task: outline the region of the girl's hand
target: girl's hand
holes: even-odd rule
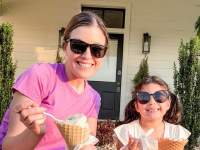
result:
[[[127,146],[128,150],[139,150],[140,145],[139,140],[131,137],[129,137],[129,142]]]
[[[24,125],[34,133],[37,135],[43,135],[45,132],[45,115],[42,113],[46,110],[44,108],[37,106],[39,105],[33,102],[29,102],[31,103],[25,103],[16,105],[15,108],[14,108],[17,113],[19,113],[21,122],[23,122]]]
[[[96,147],[93,145],[87,145],[83,146],[80,150],[96,150]]]

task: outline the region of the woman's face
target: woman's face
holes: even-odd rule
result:
[[[87,47],[86,51],[82,54],[77,54],[71,51],[70,43],[69,41],[66,45],[65,50],[65,56],[66,60],[65,65],[66,71],[69,79],[87,79],[92,76],[95,75],[96,71],[99,69],[102,64],[102,62],[103,58],[97,58],[92,55],[90,50],[90,46]],[[105,46],[106,40],[104,35],[100,28],[96,25],[93,25],[89,26],[82,26],[77,28],[72,31],[70,35],[70,39],[75,39],[80,40],[86,43],[91,44],[97,44]]]
[[[163,102],[162,103],[156,102],[152,95],[150,96],[150,100],[149,102],[145,104],[141,104],[138,100],[135,102],[135,107],[137,112],[140,113],[141,118],[144,122],[145,120],[150,121],[163,120],[163,117],[170,107],[171,100],[168,98]],[[158,91],[164,90],[168,90],[164,87],[159,85],[160,84],[151,83],[150,84],[144,85],[143,85],[141,90],[139,91],[148,92],[150,94],[152,94]]]

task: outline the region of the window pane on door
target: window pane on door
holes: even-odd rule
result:
[[[104,19],[107,27],[114,28],[124,28],[124,11],[120,10],[108,9],[109,10],[104,10]]]
[[[101,18],[103,18],[103,10],[101,9],[97,9],[99,8],[94,9],[91,7],[82,7],[82,11],[90,11],[94,13],[100,17]]]
[[[105,23],[106,27],[111,28],[124,28],[125,16],[125,9],[112,8],[108,8],[92,7],[88,7],[82,6],[82,11],[91,11],[95,13],[100,17],[102,18]]]
[[[90,79],[90,81],[100,81],[115,82],[116,80],[116,74],[117,58],[117,52],[118,40],[112,39],[111,39],[109,43],[109,47],[108,52],[104,58],[102,59],[104,59],[103,64],[101,68],[96,74],[93,78]]]

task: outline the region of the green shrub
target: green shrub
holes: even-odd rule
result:
[[[0,107],[0,122],[2,118],[2,117],[10,102],[12,94],[11,88],[13,84],[14,80],[14,76],[16,67],[16,63],[15,65],[12,60],[13,43],[12,39],[13,35],[13,31],[12,26],[8,23],[2,23],[4,24],[0,25],[0,102],[1,106]]]
[[[197,140],[200,135],[200,62],[199,58],[200,56],[198,56],[200,51],[200,38],[196,35],[194,38],[184,44],[182,40],[179,49],[179,66],[178,68],[176,64],[174,64],[174,85],[176,94],[178,95],[183,105],[183,112],[182,125],[192,132],[187,146],[186,149],[190,150],[194,149],[195,145],[197,145]]]
[[[146,55],[142,60],[140,64],[139,69],[135,76],[133,80],[134,85],[137,85],[140,81],[141,83],[141,80],[145,77],[149,75],[148,59],[148,58]]]

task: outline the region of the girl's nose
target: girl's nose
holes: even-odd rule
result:
[[[88,58],[92,58],[92,56],[90,46],[88,46],[86,50],[82,55],[83,57]]]
[[[153,96],[151,94],[149,104],[155,104],[156,102]]]

